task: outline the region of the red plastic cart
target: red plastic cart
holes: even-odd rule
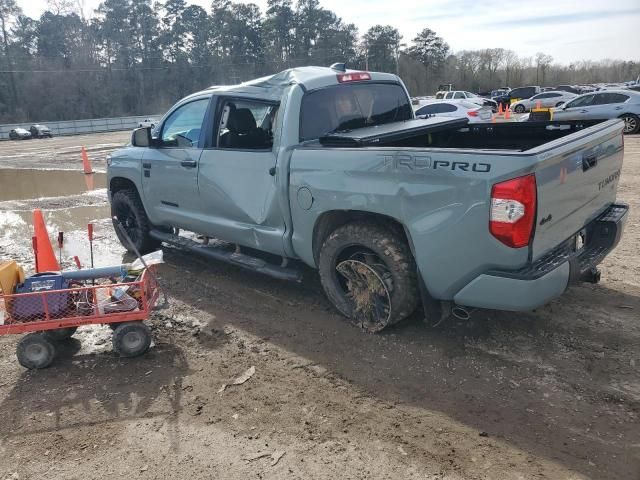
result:
[[[113,330],[112,342],[114,350],[122,356],[133,357],[144,354],[150,346],[151,336],[149,328],[143,323],[148,317],[159,296],[160,290],[153,273],[146,269],[135,281],[123,283],[113,283],[74,287],[62,290],[45,290],[36,292],[7,295],[0,295],[0,335],[27,333],[18,343],[16,352],[19,363],[28,369],[45,368],[51,364],[56,355],[56,342],[71,337],[79,326],[93,324],[108,324]]]

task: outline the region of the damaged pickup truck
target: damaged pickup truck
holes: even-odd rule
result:
[[[407,91],[398,76],[382,73],[350,71],[338,64],[330,68],[310,67],[297,68],[236,86],[213,87],[184,98],[169,110],[153,131],[144,127],[133,132],[131,145],[112,154],[108,161],[108,188],[113,216],[123,223],[139,251],[149,251],[163,242],[281,279],[300,280],[300,261],[318,270],[326,295],[339,312],[370,331],[377,331],[410,315],[422,303],[427,318],[434,322],[447,313],[465,318],[473,307],[518,311],[535,309],[563,293],[575,281],[599,281],[598,264],[619,242],[629,208],[615,200],[623,159],[623,123],[619,120],[600,122],[533,122],[469,124],[466,119],[415,118]]]

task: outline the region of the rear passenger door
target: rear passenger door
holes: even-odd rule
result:
[[[218,100],[214,121],[212,145],[204,149],[201,157],[198,178],[198,190],[204,233],[228,241],[280,255],[284,253],[283,238],[285,226],[280,206],[275,173],[276,155],[273,149],[273,135],[279,105],[273,102],[250,99],[223,97]]]

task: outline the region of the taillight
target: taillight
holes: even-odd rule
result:
[[[479,114],[478,110],[469,110],[468,112],[467,110],[467,115],[473,117],[477,117]]]
[[[536,182],[534,173],[496,184],[492,187],[491,200],[491,206],[489,227],[491,234],[501,242],[510,247],[515,248],[526,247],[529,243],[532,236],[537,203],[536,192]]]
[[[367,72],[353,72],[351,73],[345,73],[337,75],[337,79],[339,83],[344,83],[348,82],[357,81],[371,80],[371,75]]]

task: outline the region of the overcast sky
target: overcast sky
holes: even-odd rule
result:
[[[423,27],[429,27],[446,40],[454,51],[495,47],[509,48],[524,56],[532,56],[539,51],[551,54],[557,62],[568,63],[583,59],[597,60],[607,58],[640,61],[640,0],[528,0],[510,1],[488,0],[321,0],[321,5],[335,12],[347,23],[355,23],[362,34],[374,24],[389,24],[399,29],[407,44]],[[47,0],[17,0],[24,13],[37,18],[45,9]],[[101,0],[83,0],[89,16]],[[210,11],[210,0],[187,0],[187,3],[196,3]],[[264,12],[268,0],[254,0],[261,8]]]

